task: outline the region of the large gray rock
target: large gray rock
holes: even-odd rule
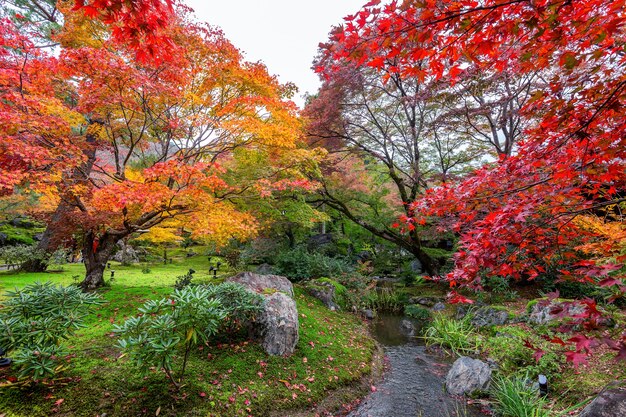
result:
[[[470,322],[477,327],[481,327],[497,325],[503,325],[509,322],[509,314],[506,310],[485,306],[472,311],[468,311],[462,314],[462,309],[457,310],[457,317],[460,318],[465,317],[468,313],[472,316]]]
[[[260,337],[263,348],[269,355],[276,355],[287,356],[293,353],[299,338],[298,328],[299,324],[297,308],[293,296],[293,287],[291,282],[285,277],[273,275],[262,275],[249,272],[243,272],[225,280],[241,284],[250,291],[262,294],[265,298],[263,311],[259,315],[259,321],[260,327],[254,330],[254,335]]]
[[[117,253],[113,256],[112,260],[119,262],[125,265],[128,265],[137,263],[140,261],[138,252],[131,246],[126,244],[123,240],[120,240],[116,243],[119,249]]]
[[[471,394],[477,391],[483,391],[487,390],[489,385],[492,371],[489,365],[482,361],[463,356],[456,360],[447,375],[445,385],[448,392],[453,395],[462,395]]]
[[[275,275],[263,275],[250,272],[242,272],[226,280],[230,282],[236,282],[253,291],[259,293],[266,293],[268,289],[283,292],[293,298],[293,285],[287,278]]]
[[[579,417],[611,417],[626,416],[626,381],[624,381],[611,383],[583,410]]]
[[[538,302],[531,307],[528,318],[528,322],[536,324],[545,324],[559,319],[563,317],[571,316],[584,313],[585,307],[581,305],[574,305],[564,302],[542,300]]]
[[[296,307],[295,301],[287,295],[281,292],[277,292],[266,296],[264,304],[264,309],[260,316],[260,320],[263,325],[262,339],[262,345],[265,351],[271,355],[290,356],[294,351],[299,338],[299,328],[298,313]]]

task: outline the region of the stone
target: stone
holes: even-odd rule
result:
[[[407,319],[402,319],[401,323],[400,324],[400,332],[410,337],[411,337],[415,336],[415,332],[416,332],[415,326],[411,320]]]
[[[562,315],[561,313],[564,309],[568,309],[567,315],[570,316],[585,313],[585,307],[581,305],[570,305],[567,303],[555,301],[550,301],[544,300],[536,303],[532,307],[528,317],[528,322],[536,324],[545,324],[554,321],[559,320]]]
[[[470,322],[476,327],[481,327],[497,325],[503,325],[509,322],[509,313],[505,310],[495,308],[491,307],[482,307],[478,309],[471,312],[471,318]]]
[[[8,237],[8,235],[4,233],[0,232],[0,246],[4,246],[6,244]]]
[[[294,351],[299,339],[299,327],[298,314],[295,301],[285,293],[281,292],[276,292],[265,297],[264,308],[259,318],[263,326],[262,337],[262,345],[267,354],[278,356],[290,356]]]
[[[445,310],[446,307],[444,303],[440,302],[438,302],[434,304],[432,308],[433,311],[441,311]]]
[[[307,246],[309,250],[314,251],[318,250],[333,243],[334,239],[333,235],[330,233],[323,233],[315,235],[309,237],[307,241]]]
[[[375,317],[375,316],[374,312],[370,309],[364,309],[360,311],[360,312],[362,316],[369,320],[373,320]]]
[[[626,381],[617,381],[610,384],[602,390],[598,396],[586,407],[584,408],[579,417],[611,417],[626,416]]]
[[[423,272],[423,268],[421,262],[417,259],[415,259],[410,262],[410,268],[412,273],[421,273]]]
[[[423,296],[424,297],[411,297],[409,300],[409,304],[419,304],[426,307],[431,307],[435,305],[436,303],[441,302],[442,302],[444,298]]]
[[[132,246],[128,245],[122,240],[116,242],[119,249],[117,253],[112,257],[112,260],[128,265],[140,262],[139,256],[136,250]]]
[[[228,279],[225,281],[238,283],[254,292],[261,293],[265,293],[269,290],[274,290],[282,292],[292,297],[294,293],[292,283],[287,278],[276,275],[263,275],[250,272],[242,272]]]
[[[335,302],[336,292],[336,288],[332,283],[315,280],[305,282],[304,286],[308,294],[318,299],[329,309],[334,311],[339,309],[339,305]]]
[[[454,362],[446,377],[445,385],[447,392],[453,395],[469,395],[473,393],[487,390],[489,386],[492,371],[489,365],[480,360],[462,356]]]

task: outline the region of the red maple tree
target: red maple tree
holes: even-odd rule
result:
[[[577,249],[598,238],[598,234],[575,221],[579,216],[602,210],[608,219],[617,216],[610,212],[626,202],[626,119],[623,114],[626,101],[626,30],[626,2],[596,0],[564,1],[540,0],[417,0],[382,4],[374,0],[354,15],[347,17],[344,25],[333,33],[325,52],[327,59],[317,70],[328,76],[348,61],[390,73],[411,74],[426,80],[435,79],[454,85],[468,73],[514,71],[518,74],[540,74],[546,87],[531,91],[531,97],[519,111],[526,120],[533,120],[524,130],[516,152],[502,155],[498,161],[483,167],[461,181],[449,182],[429,190],[412,204],[412,216],[406,219],[406,229],[428,223],[450,225],[460,238],[454,269],[446,278],[452,283],[481,288],[482,278],[489,275],[531,280],[550,269],[562,279],[597,283],[624,292],[623,254],[602,259],[589,259]],[[596,316],[595,303],[589,302],[583,320],[593,320]],[[576,352],[589,346],[576,343]]]

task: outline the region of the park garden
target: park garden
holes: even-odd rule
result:
[[[626,134],[626,1],[468,0],[371,1],[336,23],[310,60],[321,85],[298,105],[298,86],[280,79],[261,62],[249,61],[218,27],[199,20],[182,0],[10,0],[0,4],[0,417],[47,416],[401,416],[602,417],[626,415]]]

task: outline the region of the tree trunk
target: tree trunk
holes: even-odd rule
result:
[[[71,235],[67,231],[63,231],[67,221],[67,217],[75,207],[62,200],[55,211],[43,234],[42,239],[37,246],[37,250],[44,254],[44,259],[37,259],[27,262],[22,265],[21,269],[28,272],[44,272],[48,266],[48,258],[50,254],[60,246],[63,235]],[[95,147],[89,146],[84,152],[87,159],[79,168],[74,169],[71,178],[77,184],[83,184],[87,182],[95,161],[96,156]],[[96,142],[96,137],[90,134],[86,135],[86,142],[91,145]]]
[[[59,244],[58,239],[53,239],[55,232],[60,224],[62,223],[68,208],[65,204],[60,203],[53,215],[36,247],[36,251],[42,254],[42,258],[33,259],[29,260],[21,265],[21,270],[27,272],[45,272],[48,266],[48,259],[51,253],[58,248]],[[55,243],[54,240],[58,240]]]
[[[92,291],[104,285],[104,273],[107,263],[114,252],[117,241],[120,239],[120,236],[112,235],[106,233],[97,239],[92,230],[85,234],[82,252],[86,270],[85,278],[80,285],[84,291]]]
[[[420,261],[423,270],[430,276],[434,276],[438,275],[438,266],[434,259],[432,258],[419,248],[414,248],[412,251],[413,255]]]

